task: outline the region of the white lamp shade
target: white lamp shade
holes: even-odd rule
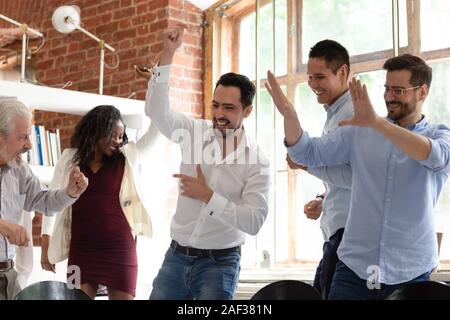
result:
[[[77,6],[59,6],[53,13],[52,18],[52,22],[53,26],[58,32],[65,33],[69,33],[77,29],[80,25],[80,8]]]

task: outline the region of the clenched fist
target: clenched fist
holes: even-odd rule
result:
[[[314,220],[318,219],[320,217],[322,210],[322,199],[320,198],[315,198],[304,205],[304,212],[307,217],[308,218]]]
[[[70,197],[75,198],[79,197],[86,189],[88,185],[88,180],[80,170],[81,169],[77,166],[71,170],[69,177],[69,181],[68,184],[66,188],[66,192]]]
[[[28,246],[29,240],[29,238],[26,230],[23,226],[10,222],[7,221],[3,219],[0,219],[0,234],[4,235],[8,240],[11,244],[21,246]]]

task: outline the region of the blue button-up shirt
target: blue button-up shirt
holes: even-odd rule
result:
[[[323,210],[321,217],[320,224],[325,242],[340,229],[345,227],[346,222],[348,215],[350,203],[350,186],[344,188],[337,185],[325,182],[328,180],[326,176],[333,169],[335,174],[349,177],[346,180],[351,180],[351,170],[349,165],[340,165],[333,168],[318,168],[316,167],[308,168],[309,173],[324,180],[326,191],[322,206]],[[347,91],[330,106],[325,107],[327,114],[327,119],[324,125],[323,131],[323,135],[329,134],[333,130],[337,128],[340,121],[353,117],[353,104],[351,98],[350,92]]]
[[[430,124],[424,119],[406,129],[429,138],[431,149],[428,159],[421,161],[414,160],[397,148],[381,134],[370,128],[348,126],[336,129],[333,133],[319,138],[310,138],[305,131],[298,143],[287,150],[293,161],[309,166],[325,166],[350,162],[352,170],[352,193],[350,210],[343,238],[338,251],[339,258],[362,279],[373,278],[375,271],[378,275],[378,281],[387,284],[396,284],[408,281],[436,267],[438,261],[437,250],[437,243],[434,226],[433,210],[448,175],[450,158],[450,130],[447,126]]]

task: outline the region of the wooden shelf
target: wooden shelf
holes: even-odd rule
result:
[[[83,115],[96,106],[101,105],[112,105],[119,109],[127,126],[132,128],[145,130],[151,121],[145,116],[145,102],[141,100],[128,99],[119,97],[61,89],[37,85],[36,84],[16,82],[0,80],[0,97],[7,97],[16,98],[20,101],[26,104],[29,108],[43,111],[63,113],[78,115]],[[54,171],[54,167],[33,165],[30,166],[33,172],[40,180],[43,184],[48,185],[51,181]]]
[[[54,88],[27,83],[4,81],[0,80],[0,97],[14,97],[24,103],[30,108],[44,111],[65,113],[77,115],[83,115],[96,106],[101,105],[113,105],[119,109],[127,126],[135,128],[142,128],[150,123],[145,116],[145,102],[141,100],[128,99],[119,97],[95,94],[63,89]]]

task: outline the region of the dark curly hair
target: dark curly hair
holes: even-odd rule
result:
[[[71,148],[77,148],[77,150],[72,161],[76,165],[87,165],[94,155],[99,140],[105,137],[111,137],[116,123],[119,121],[123,122],[121,114],[119,110],[113,106],[109,105],[100,105],[91,110],[85,115],[81,119],[76,126],[75,132],[71,138]],[[128,137],[124,131],[122,146],[128,142]],[[114,160],[106,157],[105,162]]]

